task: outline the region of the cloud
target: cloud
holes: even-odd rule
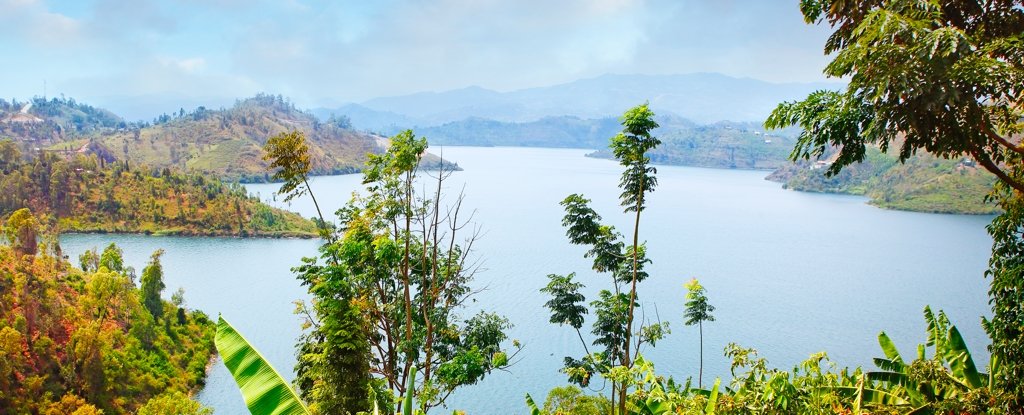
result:
[[[52,85],[67,85],[69,92],[121,96],[176,93],[217,94],[232,99],[259,91],[286,94],[303,106],[325,105],[428,90],[442,90],[477,85],[502,91],[547,85],[610,73],[681,73],[705,71],[777,81],[820,81],[825,59],[820,52],[828,29],[808,26],[801,21],[796,1],[725,0],[713,2],[698,0],[432,0],[382,0],[370,2],[351,0],[182,0],[170,3],[135,0],[85,0],[68,4],[38,0],[0,0],[0,52],[26,62],[26,68],[45,68]],[[12,78],[33,80],[41,76],[36,70],[12,69]]]
[[[36,0],[0,0],[0,35],[10,40],[21,42],[34,47],[59,47],[74,44],[81,35],[81,25],[78,21],[62,14],[49,12],[43,4]]]

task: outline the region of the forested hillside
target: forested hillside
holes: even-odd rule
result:
[[[802,191],[840,193],[866,196],[871,199],[870,203],[885,208],[925,212],[946,213],[991,214],[1000,211],[995,204],[985,202],[985,197],[990,191],[996,177],[980,168],[970,158],[949,160],[922,153],[911,157],[904,163],[899,163],[895,155],[883,153],[876,148],[868,147],[864,161],[845,168],[838,174],[832,177],[825,177],[825,171],[830,162],[804,162],[786,165],[770,175],[767,179],[780,182],[787,188]]]
[[[157,169],[135,166],[126,162],[106,162],[100,157],[77,154],[69,159],[47,151],[23,156],[11,140],[0,140],[0,185],[5,191],[0,194],[0,219],[23,207],[40,213],[64,232],[122,232],[193,235],[270,236],[316,236],[315,224],[294,213],[272,208],[247,195],[244,187],[195,174],[179,174],[167,168]]]
[[[203,384],[206,366],[213,351],[213,325],[205,314],[185,308],[183,292],[174,293],[171,303],[160,299],[164,288],[160,251],[156,252],[137,278],[134,268],[123,263],[120,249],[111,244],[101,253],[90,251],[80,258],[80,269],[65,260],[51,232],[43,234],[41,224],[26,208],[13,213],[3,226],[4,241],[0,246],[0,414],[154,414],[154,407],[171,405],[184,415],[205,413],[185,395]]]
[[[138,129],[101,133],[97,139],[113,151],[117,158],[158,168],[168,167],[204,173],[231,180],[254,181],[268,181],[267,164],[262,158],[262,146],[270,136],[286,131],[299,130],[304,132],[309,141],[313,175],[349,173],[358,171],[366,160],[366,153],[380,153],[382,138],[353,131],[345,118],[322,122],[312,115],[298,109],[280,96],[261,95],[237,102],[231,109],[213,110],[200,107],[190,112],[181,111],[177,114],[160,116],[153,125]]]

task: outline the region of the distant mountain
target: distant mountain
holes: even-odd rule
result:
[[[322,120],[329,120],[331,116],[340,117],[347,117],[355,128],[364,131],[370,131],[388,136],[391,136],[405,129],[428,124],[424,120],[388,111],[376,111],[358,104],[347,104],[341,107],[333,109],[319,108],[310,111]]]
[[[753,123],[720,123],[703,125],[658,121],[663,126],[655,131],[655,135],[663,142],[648,154],[653,163],[660,164],[715,168],[738,169],[775,169],[792,164],[787,158],[796,142],[793,130],[765,132],[760,125]],[[614,158],[607,146],[587,156],[603,158]]]
[[[478,87],[473,87],[441,92],[427,92],[395,97],[376,98],[362,103],[357,107],[349,106],[332,110],[338,114],[349,115],[356,128],[380,131],[382,127],[394,125],[400,128],[429,127],[474,117],[509,122],[529,122],[552,116],[573,116],[583,118],[601,118],[620,115],[626,108],[648,101],[655,112],[661,114],[673,114],[701,123],[711,123],[724,120],[761,122],[779,102],[802,98],[817,89],[838,89],[842,85],[837,83],[773,83],[747,78],[736,78],[714,73],[696,73],[681,75],[608,75],[551,86],[526,89],[508,92],[497,92]]]
[[[558,117],[547,117],[531,122],[505,122],[475,117],[431,127],[416,128],[416,133],[427,138],[431,145],[490,146],[511,146],[596,149],[606,147],[610,137],[614,136],[622,128],[617,118],[611,117],[596,119],[583,119],[573,116],[562,116]]]

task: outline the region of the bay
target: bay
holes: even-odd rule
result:
[[[980,366],[987,362],[986,339],[979,320],[987,314],[987,281],[983,276],[991,243],[984,227],[992,217],[927,214],[883,210],[867,205],[862,197],[794,192],[763,179],[767,172],[658,166],[659,183],[641,220],[640,238],[648,243],[651,277],[639,286],[639,299],[645,318],[670,322],[672,333],[655,348],[642,351],[662,373],[681,379],[698,374],[697,328],[682,325],[683,283],[697,277],[706,288],[717,320],[704,326],[704,383],[729,375],[729,361],[720,353],[729,341],[758,349],[773,367],[789,368],[821,350],[842,366],[871,366],[871,358],[881,355],[876,336],[884,329],[906,354],[924,339],[923,306],[945,310],[964,335]],[[515,365],[451,396],[448,407],[474,414],[525,413],[524,393],[541,400],[549,389],[567,383],[559,370],[563,357],[583,354],[574,330],[550,324],[540,289],[547,283],[547,274],[576,272],[589,299],[609,284],[608,277],[591,272],[582,247],[570,245],[563,234],[559,201],[574,192],[594,200],[593,207],[622,233],[630,232],[633,217],[622,213],[617,201],[620,168],[615,162],[582,157],[589,150],[567,149],[446,147],[430,149],[464,168],[449,178],[444,189],[452,197],[462,189],[482,236],[474,252],[482,265],[473,286],[481,291],[461,315],[466,319],[478,310],[497,311],[516,324],[508,334],[525,345]],[[189,305],[230,320],[289,379],[301,320],[292,313],[294,300],[309,298],[290,271],[305,256],[314,256],[318,240],[157,237],[132,235],[64,235],[61,243],[72,259],[85,250],[115,241],[125,250],[126,262],[141,270],[152,250],[163,248],[167,293],[183,286]],[[198,399],[221,414],[246,414],[244,403],[226,368],[216,363]],[[360,175],[316,177],[310,183],[326,215],[340,207],[360,188]],[[285,205],[273,199],[275,184],[248,185],[250,192],[273,204],[313,217],[315,210],[307,197]]]

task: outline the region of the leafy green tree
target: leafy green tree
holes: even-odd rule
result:
[[[711,313],[715,310],[715,307],[709,304],[703,287],[695,277],[685,284],[687,291],[684,316],[686,325],[698,325],[700,342],[700,358],[698,382],[698,387],[702,387],[703,351],[703,336],[702,323],[706,321],[715,321],[714,317]]]
[[[21,154],[16,143],[10,139],[0,140],[0,172],[5,173],[11,172],[13,170],[21,163]]]
[[[999,0],[983,2],[904,0],[875,0],[855,2],[843,0],[801,0],[800,7],[808,24],[826,21],[835,29],[825,46],[825,53],[835,55],[824,74],[849,79],[849,83],[843,91],[820,91],[810,94],[805,100],[780,104],[766,121],[766,127],[779,128],[794,125],[804,128],[791,158],[820,157],[828,147],[838,148],[838,156],[827,172],[834,175],[844,167],[864,159],[866,146],[878,146],[883,152],[896,145],[901,162],[922,149],[945,159],[969,155],[999,179],[992,196],[1006,212],[988,226],[994,240],[993,255],[990,261],[992,320],[984,324],[993,342],[991,352],[1000,357],[1004,367],[998,384],[1010,395],[1001,406],[1010,413],[1024,411],[1024,343],[1024,295],[1024,280],[1020,266],[1024,221],[1020,201],[1024,187],[1024,147],[1019,143],[1024,121],[1024,6],[1020,0]]]
[[[141,278],[140,296],[142,304],[149,312],[155,320],[159,320],[162,316],[164,310],[161,298],[161,294],[165,287],[163,280],[163,272],[160,258],[164,253],[163,249],[159,249],[151,255],[151,260],[143,270]]]
[[[100,257],[99,262],[99,266],[106,267],[108,270],[119,273],[125,271],[123,261],[123,251],[116,244],[112,243],[105,248]]]
[[[137,415],[167,415],[171,414],[180,415],[209,415],[213,413],[212,409],[203,406],[199,403],[190,399],[187,395],[179,391],[175,391],[152,398],[146,404],[139,408]]]
[[[463,237],[464,230],[474,231],[460,214],[462,196],[449,206],[444,206],[443,183],[450,172],[443,170],[421,179],[419,166],[427,147],[426,140],[406,131],[391,138],[387,153],[370,156],[363,176],[368,192],[355,198],[338,212],[343,235],[320,249],[328,264],[322,265],[312,258],[295,270],[314,298],[310,307],[300,303],[299,312],[307,316],[309,329],[300,343],[297,384],[313,411],[366,411],[371,405],[366,398],[373,389],[377,406],[390,407],[398,396],[415,396],[421,411],[441,405],[455,389],[478,382],[494,370],[509,366],[511,357],[502,348],[512,324],[497,314],[481,313],[460,322],[457,313],[472,293],[469,284],[476,270],[469,255],[476,233]],[[416,191],[418,179],[437,188],[424,195]],[[411,383],[415,372],[421,375]]]
[[[13,212],[7,220],[4,230],[5,237],[10,245],[21,255],[35,255],[37,251],[37,236],[39,232],[39,225],[38,221],[26,207]]]
[[[100,261],[100,257],[96,252],[95,248],[91,249],[87,249],[86,251],[79,255],[79,261],[80,267],[83,271],[87,272],[94,271],[98,270]]]
[[[320,220],[319,227],[322,235],[333,242],[333,234],[329,229],[315,197],[311,191],[308,182],[308,178],[311,167],[308,145],[302,132],[295,130],[270,137],[264,146],[264,160],[270,161],[269,169],[277,169],[273,174],[272,178],[283,182],[277,194],[285,194],[284,203],[308,193],[312,199]]]
[[[614,227],[602,224],[600,215],[589,206],[590,200],[578,194],[569,195],[561,203],[566,212],[562,222],[571,243],[590,247],[584,256],[593,259],[593,270],[600,273],[611,273],[613,290],[600,290],[599,299],[590,303],[596,318],[591,332],[595,337],[591,344],[603,348],[600,352],[591,353],[579,331],[586,309],[579,304],[586,300],[578,291],[583,285],[571,281],[573,276],[549,275],[549,285],[541,290],[553,297],[546,305],[552,312],[551,323],[568,324],[576,329],[587,355],[580,359],[566,357],[564,371],[572,382],[586,387],[595,372],[607,377],[614,367],[630,368],[632,360],[644,343],[653,344],[667,332],[667,323],[640,327],[635,334],[633,325],[637,283],[649,277],[643,267],[651,262],[646,256],[646,249],[639,239],[640,215],[646,207],[646,196],[657,186],[656,169],[651,166],[647,153],[661,142],[650,134],[658,125],[646,103],[626,111],[622,118],[623,131],[611,139],[610,147],[616,158],[625,169],[620,180],[620,204],[626,213],[634,213],[632,243],[628,245]],[[612,380],[612,406],[624,413],[628,386]]]

